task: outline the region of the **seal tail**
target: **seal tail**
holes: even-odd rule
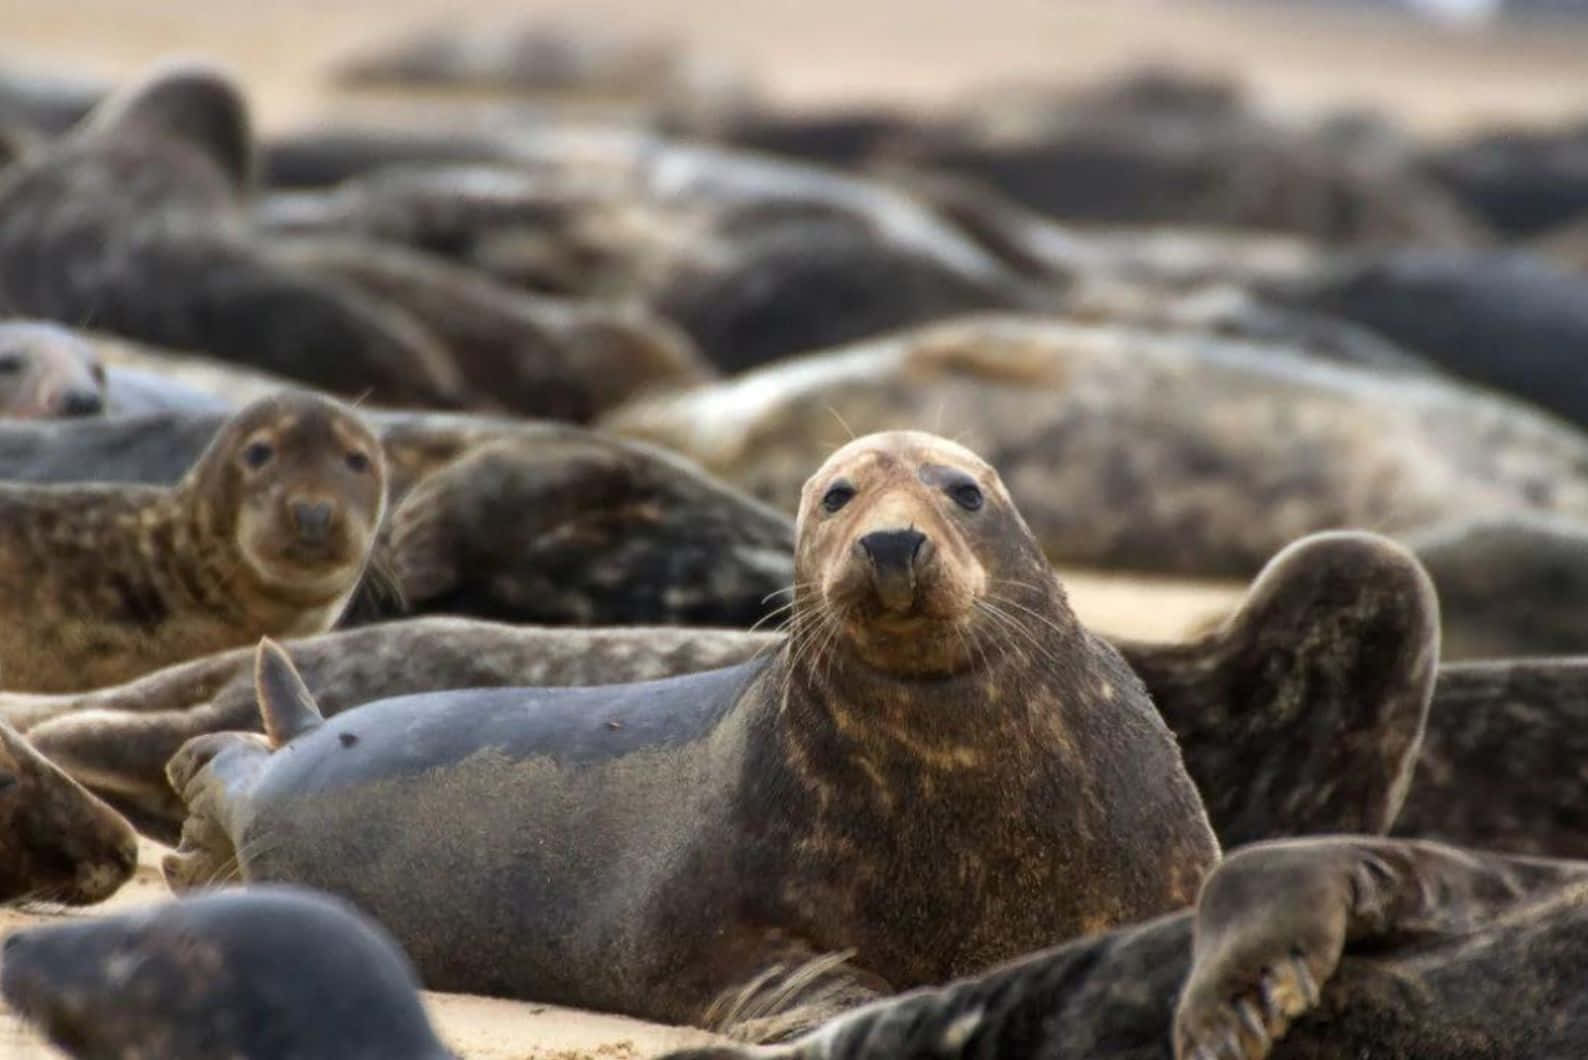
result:
[[[263,725],[271,747],[277,748],[322,724],[325,719],[286,651],[269,637],[263,637],[258,645],[255,661],[255,689]]]

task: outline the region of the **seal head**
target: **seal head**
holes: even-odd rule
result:
[[[350,594],[364,567],[384,511],[385,473],[381,446],[369,428],[341,404],[308,392],[289,392],[256,402],[238,414],[221,432],[178,490],[191,495],[205,538],[233,541],[250,575],[266,596],[303,605],[318,605]]]
[[[405,956],[379,927],[348,905],[300,888],[263,887],[218,892],[120,916],[81,920],[14,932],[5,941],[0,987],[7,1002],[72,1056],[86,1058],[157,1056],[169,1060],[205,1060],[220,1056],[438,1060],[450,1056],[435,1036],[417,995],[419,984]]]
[[[105,370],[92,346],[63,327],[45,322],[9,321],[0,324],[0,418],[33,419],[92,416],[105,412]]]

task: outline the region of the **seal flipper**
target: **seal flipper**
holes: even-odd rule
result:
[[[255,662],[255,688],[264,729],[272,750],[323,724],[324,718],[318,706],[285,650],[269,637],[263,637],[258,646]]]

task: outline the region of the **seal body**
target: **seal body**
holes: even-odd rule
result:
[[[261,1060],[452,1060],[426,1018],[411,965],[379,926],[343,902],[297,888],[254,888],[213,893],[134,912],[24,929],[7,936],[0,988],[9,1004],[71,1056],[85,1058],[159,1056],[168,1060],[201,1060],[221,1056],[244,1056]]]
[[[0,486],[0,679],[8,689],[49,692],[110,685],[167,664],[250,642],[265,633],[300,635],[328,629],[359,584],[384,507],[384,463],[377,440],[354,413],[332,401],[305,393],[288,393],[253,404],[233,417],[186,476],[173,488],[96,485],[72,487]]]
[[[138,856],[135,834],[127,822],[40,753],[10,725],[0,721],[0,903],[29,899],[87,905],[107,898],[132,876]]]
[[[730,668],[639,685],[557,690],[504,689],[410,697],[370,704],[322,722],[284,655],[261,651],[258,684],[270,746],[238,733],[188,743],[168,768],[191,813],[167,875],[177,887],[200,882],[234,856],[245,880],[302,882],[351,897],[393,931],[413,956],[427,985],[590,1006],[674,1021],[752,1023],[730,1000],[737,990],[822,954],[853,953],[804,991],[790,984],[784,1007],[838,1008],[884,990],[941,980],[1009,958],[1039,940],[1101,930],[1189,903],[1218,848],[1173,740],[1122,658],[1078,626],[1058,584],[992,470],[964,449],[927,435],[902,433],[862,439],[837,452],[812,480],[801,515],[791,639],[777,652]],[[519,943],[526,936],[549,940],[531,952]],[[763,1021],[745,1034],[776,1033]]]

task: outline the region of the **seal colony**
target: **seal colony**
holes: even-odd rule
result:
[[[117,683],[168,664],[251,642],[263,634],[302,635],[326,630],[336,621],[360,582],[385,505],[385,470],[378,440],[352,411],[331,400],[304,392],[289,392],[249,405],[228,422],[186,476],[172,488],[99,485],[64,487],[0,486],[0,679],[8,689],[56,693]]]
[[[296,882],[346,896],[374,915],[404,944],[428,986],[590,1006],[676,1022],[721,1023],[737,993],[829,954],[851,952],[813,980],[786,983],[784,1011],[739,1021],[739,1033],[765,1038],[880,994],[980,970],[1040,944],[1158,915],[1191,903],[1219,848],[1171,736],[1119,654],[1078,626],[1056,580],[993,470],[964,448],[924,434],[899,432],[856,440],[835,453],[810,480],[799,513],[791,639],[777,652],[736,667],[646,684],[563,690],[491,690],[383,700],[324,721],[280,648],[262,647],[257,678],[267,738],[227,733],[190,741],[169,765],[170,779],[191,812],[166,877],[181,890],[236,869],[247,882]],[[416,814],[435,827],[406,827]]]

